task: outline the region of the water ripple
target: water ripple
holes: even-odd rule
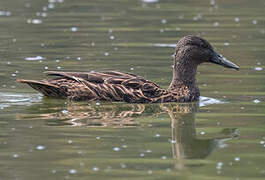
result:
[[[209,105],[216,104],[222,104],[226,103],[226,102],[216,99],[208,97],[200,96],[199,106],[202,107]]]
[[[28,106],[34,103],[39,102],[42,100],[42,96],[41,96],[38,94],[34,94],[18,93],[0,92],[0,109],[3,109],[12,106],[20,105],[21,106]]]

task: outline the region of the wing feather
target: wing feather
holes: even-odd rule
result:
[[[152,82],[144,79],[143,77],[132,74],[113,71],[105,72],[67,72],[47,71],[46,74],[50,76],[58,76],[58,79],[69,79],[74,81],[78,84],[82,84],[91,92],[89,95],[90,97],[94,96],[92,100],[122,101],[131,102],[151,102],[156,98],[161,95],[166,91],[159,87],[159,86]],[[72,94],[78,94],[78,87],[76,90],[73,86],[72,89],[77,92]],[[50,81],[57,81],[57,79],[51,79]]]

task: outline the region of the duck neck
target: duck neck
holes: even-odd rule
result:
[[[168,89],[169,91],[174,92],[180,92],[184,90],[184,89],[189,91],[191,93],[199,93],[199,89],[198,89],[195,76],[196,76],[197,71],[197,67],[198,65],[193,63],[193,61],[186,58],[184,59],[181,57],[176,56],[174,60],[173,71],[173,77],[170,85]]]

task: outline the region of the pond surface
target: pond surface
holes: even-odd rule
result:
[[[0,5],[0,137],[0,180],[71,179],[208,179],[235,179],[265,179],[265,21],[264,0],[249,1],[245,0],[231,1],[212,0],[208,1],[136,0],[100,0],[96,1],[74,0],[11,0],[7,1],[1,0]],[[204,64],[199,67],[197,77],[202,97],[199,103],[173,104],[155,104],[151,105],[118,103],[86,102],[73,102],[45,98],[29,87],[15,82],[16,78],[35,79],[45,78],[42,72],[47,70],[80,71],[98,71],[115,70],[137,74],[155,82],[166,88],[170,84],[171,76],[172,56],[177,39],[189,34],[200,35],[210,41],[220,53],[240,66],[240,71],[236,71],[211,64]]]

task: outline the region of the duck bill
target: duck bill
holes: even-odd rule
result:
[[[211,58],[210,62],[221,65],[228,68],[232,68],[238,70],[239,70],[239,66],[238,66],[230,61],[228,60],[220,54],[218,54],[218,53],[214,51],[214,53],[212,59]]]

